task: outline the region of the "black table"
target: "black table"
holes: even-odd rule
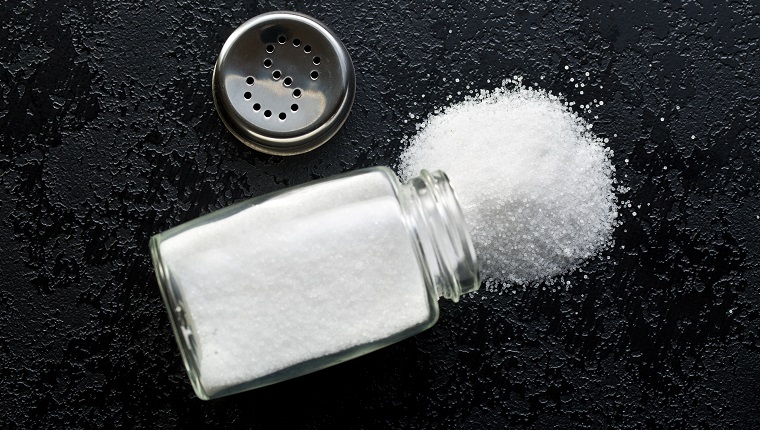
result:
[[[471,2],[451,1],[379,2],[214,2],[38,2],[9,1],[0,5],[0,247],[5,253],[0,280],[0,428],[187,427],[194,424],[232,428],[684,428],[760,428],[760,219],[760,142],[758,138],[760,3],[751,0],[671,2]],[[457,304],[442,302],[442,318],[434,328],[409,340],[336,367],[281,384],[206,403],[195,398],[187,380],[152,271],[147,244],[150,235],[245,198],[360,167],[397,164],[402,136],[414,134],[415,117],[462,98],[470,89],[493,88],[503,78],[516,75],[580,104],[602,99],[605,105],[586,116],[599,136],[609,138],[620,182],[629,188],[614,246],[569,276],[570,289],[544,285],[479,293]],[[218,50],[235,27],[260,12],[294,8],[324,21],[341,37],[351,54],[357,70],[357,99],[347,124],[330,143],[306,155],[285,158],[256,153],[234,139],[217,118],[211,96],[211,72]]]

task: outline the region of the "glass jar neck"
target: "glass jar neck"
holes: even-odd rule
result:
[[[419,176],[413,178],[400,187],[399,197],[407,219],[418,240],[419,259],[427,269],[428,283],[434,287],[437,295],[457,302],[462,294],[475,291],[479,286],[478,268],[473,243],[467,230],[462,211],[446,174],[441,171],[429,172],[423,169]]]

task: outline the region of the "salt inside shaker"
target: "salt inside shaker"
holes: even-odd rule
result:
[[[381,348],[431,327],[438,318],[438,298],[442,296],[457,302],[461,294],[477,290],[479,283],[475,253],[458,203],[445,173],[424,171],[404,185],[389,168],[375,167],[323,179],[241,202],[153,236],[150,245],[160,289],[194,390],[200,399],[215,398],[303,375]]]

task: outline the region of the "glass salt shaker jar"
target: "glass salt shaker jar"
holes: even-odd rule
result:
[[[190,381],[199,399],[210,399],[267,385],[321,369],[389,345],[431,327],[438,319],[438,298],[442,296],[457,302],[461,294],[477,290],[479,283],[476,258],[460,207],[445,173],[424,171],[403,185],[389,168],[375,167],[323,179],[241,202],[153,236],[150,245],[159,285]]]

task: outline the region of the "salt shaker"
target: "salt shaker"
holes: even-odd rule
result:
[[[445,173],[424,171],[403,185],[389,168],[373,167],[327,178],[244,201],[151,237],[150,247],[158,281],[186,369],[198,398],[216,398],[306,374],[381,348],[431,327],[439,317],[438,298],[442,296],[457,302],[461,294],[474,291],[479,287],[476,257],[459,205]]]

